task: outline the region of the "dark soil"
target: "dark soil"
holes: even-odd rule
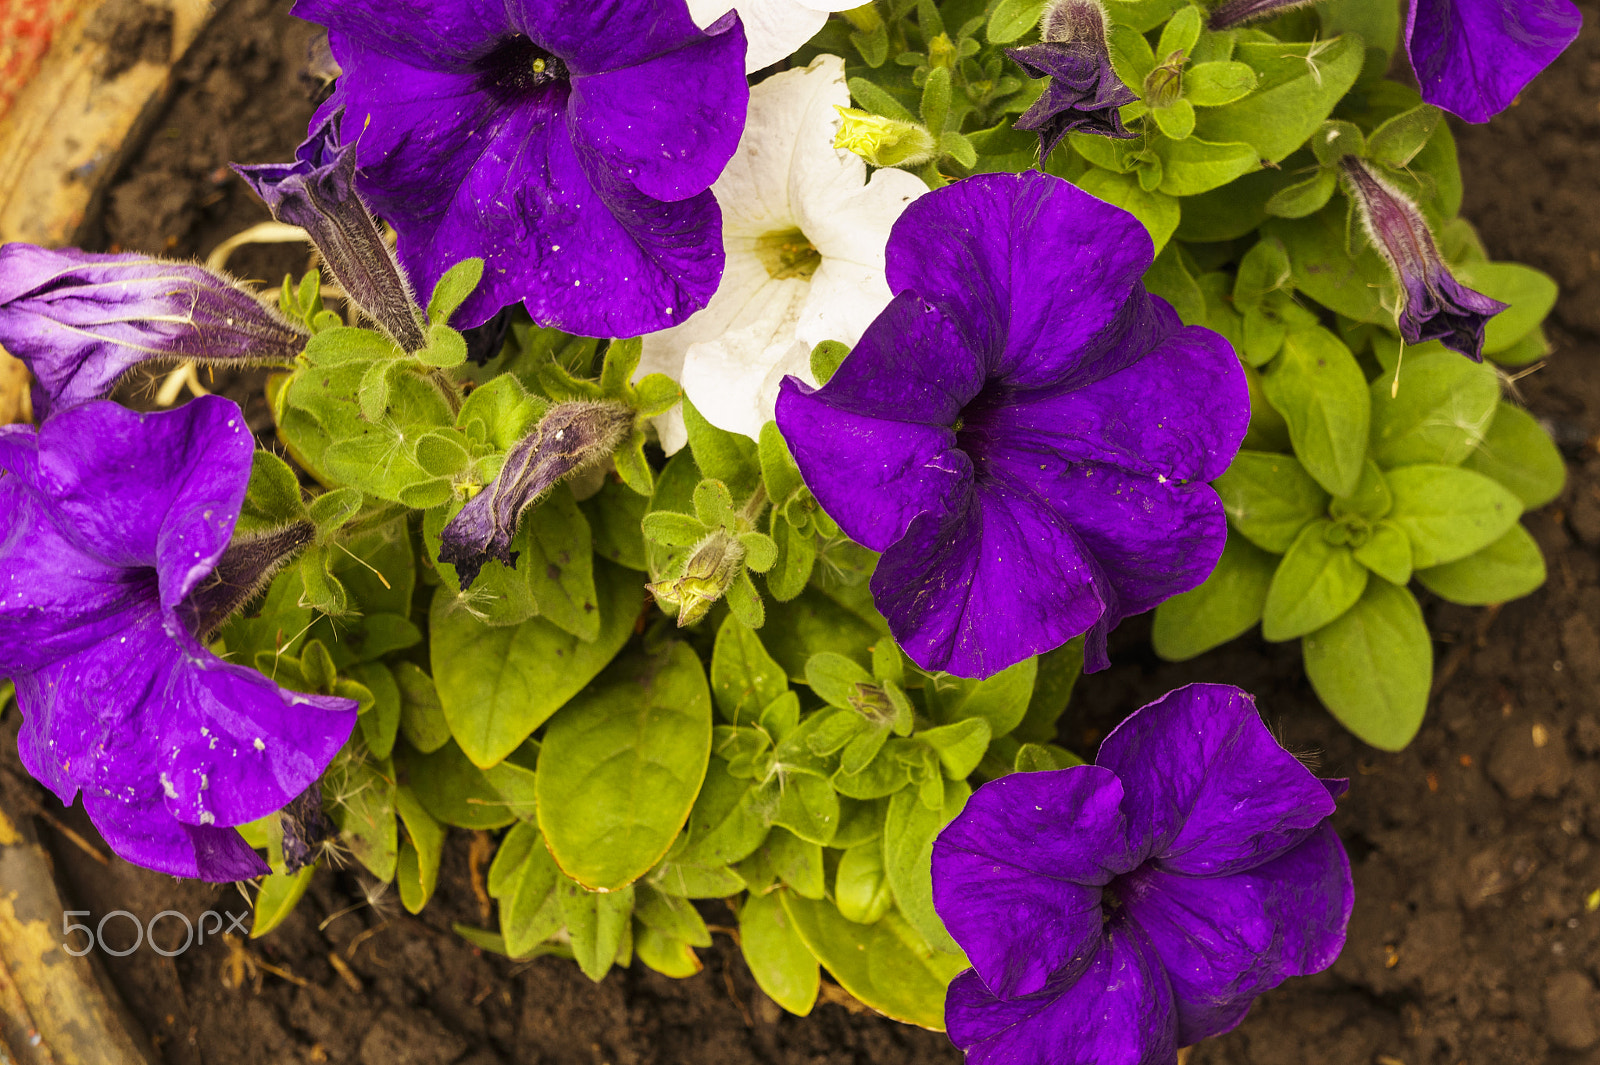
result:
[[[1582,0],[1587,22],[1579,43],[1490,128],[1458,127],[1471,216],[1495,257],[1520,259],[1553,273],[1565,290],[1549,329],[1556,349],[1549,365],[1515,383],[1531,410],[1555,429],[1571,460],[1571,481],[1559,502],[1526,520],[1548,556],[1551,580],[1538,594],[1495,611],[1429,605],[1438,665],[1437,693],[1419,738],[1398,756],[1372,751],[1352,740],[1317,706],[1292,645],[1267,645],[1251,636],[1181,667],[1160,663],[1148,649],[1146,622],[1128,622],[1113,641],[1114,669],[1085,680],[1063,725],[1063,740],[1086,753],[1120,716],[1171,688],[1193,680],[1233,682],[1253,692],[1290,747],[1354,783],[1337,819],[1354,864],[1358,903],[1346,950],[1331,972],[1268,993],[1238,1031],[1197,1047],[1190,1065],[1600,1065],[1600,781],[1600,332],[1600,0]],[[369,898],[354,872],[320,872],[304,902],[282,929],[258,942],[211,940],[169,959],[147,948],[107,962],[112,978],[169,1063],[359,1062],[369,1065],[518,1062],[587,1065],[956,1062],[944,1038],[825,1002],[807,1019],[786,1016],[756,989],[729,937],[720,934],[700,976],[675,982],[637,966],[592,986],[570,962],[547,958],[515,965],[479,952],[449,932],[451,921],[490,924],[469,884],[470,835],[455,833],[436,900],[420,919],[405,915],[392,895]],[[312,109],[299,76],[309,32],[269,0],[235,0],[179,70],[179,97],[111,196],[98,245],[193,256],[267,215],[222,164],[287,159]],[[91,914],[248,909],[240,895],[95,860],[58,833],[51,836],[69,894]],[[236,272],[270,281],[306,264],[300,250],[279,248],[240,254]],[[173,947],[182,929],[169,918],[157,939]],[[126,922],[106,926],[113,942]]]

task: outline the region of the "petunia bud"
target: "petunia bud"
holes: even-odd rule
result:
[[[442,529],[439,561],[455,566],[462,588],[468,588],[490,556],[513,568],[518,554],[510,549],[522,513],[565,477],[610,457],[634,427],[635,409],[621,402],[578,400],[552,404],[538,426],[510,450],[498,475]]]
[[[842,120],[834,142],[835,147],[853,152],[874,166],[887,167],[914,167],[933,160],[937,151],[937,143],[932,133],[920,124],[872,114],[865,111],[835,105]]]
[[[1400,286],[1402,303],[1398,323],[1401,336],[1413,345],[1434,339],[1480,363],[1487,320],[1509,306],[1459,284],[1444,263],[1427,224],[1416,205],[1374,172],[1361,158],[1346,155],[1339,162],[1348,194],[1356,205],[1372,243],[1389,264]]]
[[[725,530],[718,529],[710,534],[696,546],[685,564],[683,573],[679,578],[663,580],[647,586],[661,602],[678,605],[677,626],[682,627],[694,624],[705,616],[713,604],[724,596],[743,571],[747,551],[740,541]]]
[[[1209,20],[1210,29],[1221,31],[1249,22],[1275,16],[1297,7],[1307,6],[1317,0],[1228,0],[1212,10]]]
[[[327,118],[296,150],[296,163],[233,167],[265,203],[276,220],[305,229],[334,278],[361,310],[408,353],[427,347],[426,324],[408,282],[373,215],[355,190],[356,146],[337,144],[338,113]]]
[[[95,254],[72,249],[49,250],[21,242],[0,246],[0,346],[27,364],[34,376],[33,405],[38,418],[105,397],[130,368],[149,361],[188,359],[235,364],[290,365],[310,336],[229,277],[195,264],[162,260],[136,254]]]
[[[236,535],[208,577],[193,589],[178,607],[178,613],[191,633],[204,642],[239,609],[258,594],[282,565],[315,539],[317,529],[309,522],[296,522],[279,529],[250,536]]]
[[[1123,127],[1118,108],[1137,101],[1137,95],[1120,81],[1112,66],[1107,41],[1107,17],[1098,0],[1059,0],[1045,11],[1041,24],[1041,43],[1005,51],[1032,78],[1051,78],[1048,88],[1014,124],[1016,129],[1039,133],[1041,140],[1041,157],[1047,157],[1068,133],[1075,131],[1125,139],[1135,136]]]

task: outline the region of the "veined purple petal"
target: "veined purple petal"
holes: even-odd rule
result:
[[[943,315],[914,296],[903,293],[873,322],[850,358],[840,365],[825,390],[814,389],[790,376],[781,383],[776,419],[811,491],[851,538],[879,552],[900,538],[917,514],[943,514],[969,490],[972,480],[971,462],[959,451],[953,427],[963,406],[983,387],[983,365]]]
[[[53,499],[60,523],[82,553],[123,569],[153,565],[160,582],[161,606],[172,609],[214,568],[230,539],[248,484],[254,440],[237,405],[221,397],[206,396],[172,412],[142,415],[106,401],[79,407],[48,419],[39,432],[38,475],[39,488]]]
[[[435,70],[463,70],[505,35],[514,32],[511,17],[503,5],[456,0],[384,0],[380,3],[350,3],[343,0],[295,0],[289,14],[373,45],[392,55],[410,55],[419,67]]]
[[[1191,683],[1146,706],[1113,731],[1102,744],[1095,763],[1116,773],[1125,788],[1124,810],[1132,830],[1142,834],[1144,854],[1162,871],[1193,876],[1224,876],[1253,869],[1299,844],[1334,812],[1335,804],[1326,787],[1271,736],[1248,694],[1229,685]]]
[[[940,309],[966,334],[972,347],[986,355],[989,374],[1019,388],[1082,383],[1121,368],[1145,353],[1156,338],[1151,317],[1160,315],[1140,282],[1154,255],[1148,232],[1133,216],[1049,175],[1029,171],[1023,175],[983,174],[964,180],[912,202],[896,223],[888,245],[887,274],[892,292],[911,290]]]
[[[1004,1000],[1034,993],[1063,970],[1082,971],[1100,950],[1103,924],[1102,887],[1133,866],[1126,853],[1121,786],[1112,773],[1091,765],[1049,772],[1017,773],[988,782],[975,792],[962,811],[935,839],[932,860],[935,906],[948,931],[966,953],[986,987]]]
[[[1348,860],[1333,828],[1325,821],[1301,842],[1273,860],[1249,870],[1221,877],[1182,876],[1147,867],[1117,885],[1118,895],[1129,916],[1146,934],[1169,977],[1177,1005],[1179,1044],[1188,1045],[1236,1027],[1255,998],[1290,977],[1317,973],[1332,965],[1342,949],[1353,903],[1353,889]]]
[[[1074,979],[1053,983],[1034,995],[1006,1000],[997,996],[970,970],[956,977],[946,994],[945,1019],[950,1039],[964,1051],[969,1065],[1168,1065],[1176,1056],[1176,1011],[1167,978],[1146,937],[1135,927],[1121,921],[1110,926],[1091,965]]]
[[[114,801],[85,794],[84,809],[106,842],[119,857],[144,867],[175,876],[196,878],[221,883],[254,878],[270,872],[267,864],[233,828],[181,824],[164,813],[157,798],[141,804]]]
[[[1510,105],[1517,94],[1575,39],[1581,27],[1581,12],[1568,0],[1410,0],[1406,26],[1406,47],[1424,100],[1471,122],[1485,122]]]
[[[925,513],[913,520],[903,536],[885,550],[869,583],[876,603],[901,647],[922,669],[947,671],[965,677],[987,677],[1023,659],[1060,645],[1093,625],[1108,609],[1097,564],[1073,532],[1036,494],[1007,484],[979,484],[945,514]]]

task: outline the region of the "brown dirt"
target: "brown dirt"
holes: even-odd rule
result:
[[[1188,664],[1161,664],[1148,649],[1146,622],[1125,625],[1113,643],[1114,669],[1083,682],[1062,738],[1085,752],[1122,714],[1188,680],[1228,681],[1252,690],[1291,748],[1317,758],[1322,772],[1354,779],[1337,821],[1353,857],[1358,901],[1346,951],[1332,971],[1267,994],[1240,1030],[1198,1047],[1192,1065],[1600,1065],[1600,915],[1585,904],[1600,885],[1600,407],[1600,189],[1600,0],[1580,0],[1587,20],[1580,42],[1490,128],[1459,128],[1468,207],[1494,256],[1520,259],[1553,273],[1565,288],[1550,329],[1556,350],[1549,366],[1517,383],[1531,410],[1555,428],[1571,459],[1571,481],[1560,501],[1527,520],[1551,563],[1547,588],[1496,612],[1429,604],[1439,666],[1437,695],[1419,738],[1401,755],[1378,754],[1350,739],[1315,703],[1293,647],[1244,639]],[[457,832],[448,851],[438,899],[420,919],[404,915],[391,895],[368,901],[354,872],[320,872],[300,909],[276,934],[241,947],[212,939],[169,960],[146,947],[107,965],[130,1006],[173,1065],[306,1061],[398,1065],[515,1062],[584,1065],[931,1063],[960,1060],[943,1038],[825,1003],[805,1020],[784,1015],[758,991],[728,937],[719,935],[700,976],[673,982],[636,965],[594,987],[568,962],[547,958],[516,966],[480,953],[448,931],[451,920],[485,924],[467,874],[468,837]],[[235,0],[181,68],[179,98],[111,197],[100,245],[191,255],[266,215],[222,164],[288,158],[311,109],[297,77],[309,33],[268,0]],[[174,881],[118,863],[103,865],[54,834],[67,892],[92,913],[246,909],[236,892]],[[241,257],[240,273],[270,280],[305,263],[299,252],[278,248]],[[157,938],[171,946],[174,921]]]

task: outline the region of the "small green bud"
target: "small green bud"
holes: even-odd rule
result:
[[[663,603],[678,606],[677,626],[681,628],[696,623],[708,613],[712,605],[724,596],[743,570],[746,550],[739,540],[721,528],[707,536],[695,549],[686,562],[681,576],[656,582],[646,587]]]
[[[914,167],[930,161],[936,156],[937,140],[927,128],[917,123],[893,119],[860,110],[835,105],[842,121],[834,143],[835,147],[853,152],[875,166]]]

